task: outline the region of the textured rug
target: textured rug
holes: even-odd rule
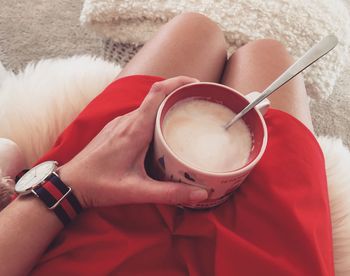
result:
[[[232,52],[249,41],[261,38],[274,38],[284,43],[291,54],[295,57],[299,57],[313,44],[329,34],[335,34],[339,39],[339,44],[335,50],[314,65],[305,74],[305,80],[309,96],[315,99],[326,98],[332,93],[336,80],[344,68],[345,62],[349,55],[350,33],[349,14],[343,0],[296,0],[292,1],[284,0],[224,0],[219,2],[202,0],[159,1],[155,0],[146,2],[141,0],[131,1],[109,0],[85,0],[81,16],[81,21],[84,25],[101,34],[111,38],[116,42],[142,44],[146,42],[159,28],[163,24],[182,12],[193,11],[205,14],[219,25],[224,33]]]
[[[87,54],[103,56],[103,44],[100,38],[80,26],[79,17],[82,6],[83,0],[67,0],[47,1],[41,0],[19,1],[0,0],[0,60],[6,68],[12,71],[19,71],[23,68],[30,62],[39,60],[43,58],[67,57],[77,54]]]

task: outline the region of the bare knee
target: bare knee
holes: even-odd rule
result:
[[[258,39],[254,41],[248,43],[243,47],[249,48],[256,49],[259,51],[263,52],[281,54],[290,56],[284,44],[277,40],[268,38],[266,39]]]
[[[190,27],[193,25],[196,26],[202,25],[211,32],[220,33],[222,36],[223,34],[219,26],[213,21],[210,18],[203,14],[194,12],[184,12],[174,17],[173,21],[174,20],[178,20]]]
[[[184,12],[177,16],[172,19],[176,24],[180,24],[184,27],[184,31],[192,33],[193,36],[198,39],[210,41],[214,41],[219,44],[222,48],[226,50],[227,46],[225,40],[224,34],[220,28],[216,23],[206,16],[202,14],[193,12]]]

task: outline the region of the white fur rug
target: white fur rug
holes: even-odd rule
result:
[[[319,137],[318,140],[324,153],[326,164],[326,168],[331,215],[332,222],[333,238],[334,259],[336,275],[346,276],[350,275],[350,173],[349,169],[350,159],[350,152],[348,148],[344,146],[341,140],[339,139],[327,137]]]
[[[0,137],[11,139],[17,143],[24,153],[28,164],[35,162],[38,157],[52,146],[59,133],[68,125],[87,103],[99,93],[119,73],[120,67],[111,63],[107,63],[101,59],[88,56],[77,56],[67,59],[50,59],[40,61],[36,64],[30,64],[23,71],[16,75],[6,71],[0,62]]]
[[[163,1],[155,0],[150,1],[136,0],[132,1],[112,0],[85,0],[81,16],[81,21],[83,25],[108,38],[112,38],[115,42],[144,44],[160,26],[179,13],[186,11],[195,11],[206,15],[219,24],[224,32],[227,40],[234,50],[251,40],[262,38],[274,38],[284,43],[290,51],[294,57],[299,57],[312,45],[328,34],[336,34],[340,42],[335,50],[312,66],[305,74],[306,84],[309,96],[315,99],[325,98],[331,94],[337,78],[342,71],[349,56],[350,34],[350,20],[346,4],[341,0],[268,0],[224,0],[220,1],[194,0]]]
[[[119,72],[119,67],[99,59],[84,56],[67,59],[45,60],[38,63],[29,65],[25,70],[17,75],[8,72],[0,65],[0,137],[10,138],[18,144],[24,153],[29,164],[33,163],[37,158],[50,148],[59,134],[87,104],[90,100],[101,92],[105,86],[111,82]],[[333,230],[335,270],[337,275],[350,276],[350,172],[349,168],[350,160],[350,152],[339,139],[320,136],[319,141],[325,156]],[[0,155],[0,159],[6,157]]]

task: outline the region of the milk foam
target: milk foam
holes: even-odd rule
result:
[[[163,135],[167,144],[178,157],[193,166],[203,170],[214,172],[222,172],[235,170],[245,165],[248,159],[252,146],[251,134],[248,127],[241,119],[226,131],[223,126],[236,114],[228,108],[220,104],[200,99],[183,100],[177,103],[169,110],[164,119],[163,126]]]

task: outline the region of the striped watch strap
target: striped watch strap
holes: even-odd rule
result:
[[[83,210],[79,202],[73,193],[70,187],[63,183],[56,173],[53,173],[46,179],[44,184],[32,190],[33,193],[42,200],[49,209],[53,210],[64,226],[68,224]]]

